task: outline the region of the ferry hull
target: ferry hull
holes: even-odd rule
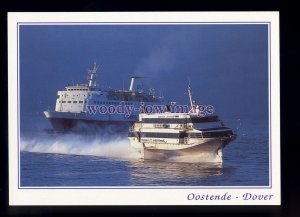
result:
[[[209,139],[205,139],[198,143],[194,145],[176,144],[179,146],[189,146],[185,148],[169,149],[160,147],[161,148],[156,148],[160,145],[154,144],[140,143],[140,147],[138,149],[138,143],[135,144],[131,143],[135,148],[139,150],[143,159],[160,160],[176,161],[191,162],[223,162],[222,152],[224,147],[234,138],[213,138]],[[175,145],[171,145],[174,147]]]
[[[128,127],[132,125],[133,123],[134,122],[124,121],[115,121],[95,120],[91,120],[86,114],[76,113],[66,113],[62,114],[57,112],[53,112],[45,111],[45,115],[47,119],[48,119],[52,126],[55,131],[64,131],[62,132],[75,131],[83,132],[92,131],[100,131],[108,133],[113,133],[126,132],[128,131]]]

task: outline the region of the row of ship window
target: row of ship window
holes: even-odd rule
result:
[[[65,102],[69,103],[72,103],[72,101],[59,101],[59,103],[63,102],[61,103],[67,103]],[[78,101],[78,103],[83,103],[83,101]],[[73,103],[77,103],[77,101],[73,101]]]
[[[94,101],[94,104],[98,104],[105,105],[103,104],[112,105],[119,105],[119,102],[104,102]],[[70,103],[83,103],[83,101],[59,101],[59,103],[67,103],[65,102]],[[133,103],[125,102],[125,105],[133,105]]]
[[[228,131],[216,132],[202,132],[202,134],[197,133],[191,134],[190,133],[190,138],[199,138],[204,137],[202,138],[215,137],[221,137],[225,136],[232,135],[232,131],[230,130],[226,130]]]
[[[143,118],[142,121],[144,123],[149,123],[166,124],[185,124],[189,121],[188,120],[187,118]]]
[[[58,100],[59,98],[63,98],[63,96],[61,95],[57,95]],[[71,95],[67,94],[66,97],[69,97]],[[80,95],[77,94],[76,96],[78,97]],[[73,97],[75,97],[75,94],[73,94]],[[87,95],[82,95],[85,97]]]
[[[120,104],[119,100],[118,102],[108,101],[103,101],[105,102],[99,101],[94,101],[94,104],[98,104],[103,105],[107,104],[110,105],[120,105]],[[124,102],[124,105],[133,105],[133,103],[128,102]]]
[[[144,123],[154,123],[171,124],[180,124],[193,123],[210,122],[215,122],[219,121],[218,117],[216,116],[209,116],[211,117],[206,116],[206,117],[188,118],[143,118],[142,121]]]
[[[89,89],[67,89],[67,91],[87,91]]]
[[[148,132],[141,132],[141,137],[145,137],[160,138],[183,138],[187,137],[194,138],[201,138],[216,137],[227,136],[232,134],[232,131],[230,130],[226,131],[220,132],[212,132],[194,133],[166,133]],[[134,132],[130,132],[128,136],[131,137],[135,137],[135,133]]]

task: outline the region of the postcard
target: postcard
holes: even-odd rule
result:
[[[8,12],[9,153],[9,205],[16,205],[241,205],[281,205],[280,133],[279,54],[279,12],[142,12],[50,13]]]

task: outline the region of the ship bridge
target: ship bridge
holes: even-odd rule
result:
[[[77,85],[73,86],[69,86],[65,87],[66,91],[88,91],[89,90],[87,86],[85,85]]]

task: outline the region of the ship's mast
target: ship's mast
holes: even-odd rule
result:
[[[95,61],[94,64],[93,69],[88,70],[88,76],[87,81],[88,79],[88,87],[96,87],[96,83],[95,78],[97,71],[99,67],[99,65],[98,67]]]
[[[190,113],[194,113],[199,114],[200,110],[200,109],[199,105],[197,105],[195,100],[193,100],[191,91],[190,82],[189,80],[188,90],[189,96],[189,97],[191,108]]]
[[[188,91],[190,103],[192,109],[195,107],[195,103],[192,98],[191,87],[190,86],[190,82],[189,80]]]

